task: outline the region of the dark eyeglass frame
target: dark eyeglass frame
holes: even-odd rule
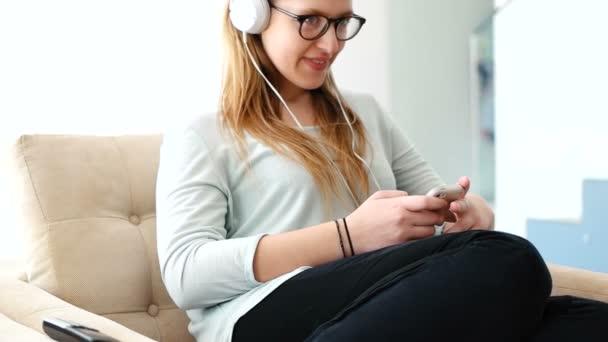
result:
[[[354,14],[342,17],[333,18],[318,14],[304,15],[298,15],[290,12],[281,8],[271,5],[271,8],[276,10],[290,17],[299,22],[300,25],[299,29],[299,33],[302,38],[309,41],[316,40],[326,34],[332,24],[334,24],[336,37],[339,41],[345,41],[349,40],[353,38],[358,34],[365,23],[366,19],[358,15]],[[304,23],[307,19],[313,17],[321,17],[326,19],[327,23],[325,26],[317,36],[311,38],[307,38],[303,36],[302,32],[302,28]],[[348,19],[357,19],[360,23],[358,30],[349,38],[343,39],[338,36],[338,32],[337,28],[340,23]]]

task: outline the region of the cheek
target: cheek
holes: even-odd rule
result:
[[[284,72],[287,68],[292,67],[295,62],[303,55],[306,50],[306,45],[300,42],[300,37],[293,37],[288,34],[276,32],[268,32],[268,34],[262,36],[262,40],[265,52],[277,69]]]
[[[293,40],[285,42],[270,44],[265,50],[269,58],[279,72],[286,77],[294,76],[293,74],[297,72],[302,57],[306,55],[307,47],[303,44],[295,44]]]

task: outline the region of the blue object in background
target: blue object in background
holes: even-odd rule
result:
[[[584,180],[583,185],[582,217],[580,222],[555,221],[531,219],[527,220],[527,237],[538,249],[546,262],[586,269],[598,272],[608,272],[608,180]]]

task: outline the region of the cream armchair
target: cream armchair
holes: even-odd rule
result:
[[[161,281],[156,251],[155,226],[155,183],[161,136],[133,136],[111,137],[38,135],[21,137],[16,145],[16,159],[18,166],[18,181],[21,186],[22,208],[23,226],[27,249],[24,274],[21,278],[4,276],[0,281],[0,341],[48,341],[42,330],[42,319],[46,317],[66,318],[98,329],[122,341],[193,341],[187,330],[188,318],[172,302]],[[560,266],[550,265],[554,281],[554,294],[572,294],[608,302],[608,274],[597,273]]]
[[[188,319],[184,312],[177,308],[169,297],[161,280],[156,250],[155,227],[155,185],[161,136],[93,137],[95,136],[22,136],[16,143],[17,179],[20,185],[21,213],[25,235],[26,257],[24,275],[21,280],[6,278],[0,281],[0,335],[0,341],[14,341],[13,334],[26,334],[23,328],[27,327],[37,331],[33,336],[39,339],[44,316],[66,318],[95,328],[122,341],[194,341],[187,330]],[[13,329],[16,323],[20,329]]]

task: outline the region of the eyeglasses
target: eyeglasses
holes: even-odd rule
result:
[[[300,25],[299,29],[299,33],[302,38],[306,40],[315,40],[323,36],[328,30],[332,22],[335,26],[336,38],[340,41],[346,41],[355,37],[367,20],[359,15],[352,15],[336,18],[332,18],[321,15],[297,15],[280,8],[271,5],[272,8],[298,21]]]

